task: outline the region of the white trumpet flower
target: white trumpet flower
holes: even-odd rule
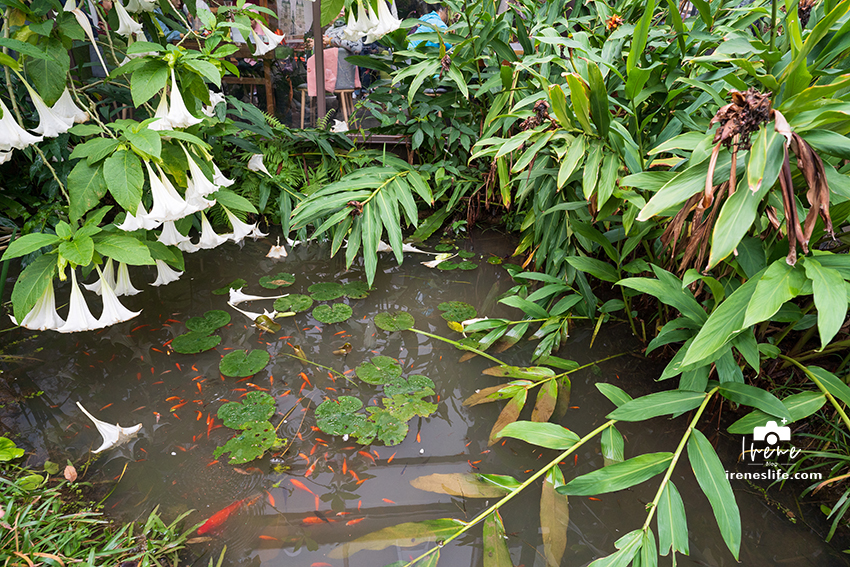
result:
[[[219,103],[225,103],[225,98],[224,94],[210,91],[209,95],[210,101],[210,105],[202,107],[202,112],[209,117],[215,117],[215,109]]]
[[[0,99],[0,109],[2,109],[3,114],[0,120],[0,151],[8,151],[12,149],[22,149],[34,143],[41,142],[43,138],[42,136],[35,136],[29,133],[20,126],[16,121],[12,113]]]
[[[273,50],[284,40],[285,36],[276,34],[260,22],[258,22],[259,26],[262,30],[263,38],[251,27],[251,33],[255,46],[254,56],[261,56]]]
[[[370,20],[367,12],[363,5],[361,0],[358,0],[357,4],[358,6],[358,15],[355,24],[351,27],[352,31],[358,32],[357,39],[359,39],[362,35],[366,35],[374,27]],[[353,6],[352,11],[353,13]]]
[[[128,0],[128,3],[126,9],[129,12],[137,13],[138,12],[153,12],[156,7],[156,0]]]
[[[124,428],[117,424],[113,425],[97,419],[84,408],[79,401],[75,403],[85,415],[92,421],[103,438],[103,442],[100,447],[92,452],[98,453],[125,443],[135,436],[142,427],[142,423],[128,428]]]
[[[114,3],[119,22],[118,34],[128,38],[133,35],[143,34],[143,26],[132,18],[122,4],[120,0],[116,0]]]
[[[100,295],[102,288],[104,282],[108,283],[113,289],[115,286],[113,263],[112,258],[108,258],[98,280],[91,284],[82,284],[86,289]]]
[[[153,198],[153,206],[151,210],[145,218],[158,223],[170,220],[177,220],[184,217],[187,212],[188,205],[176,191],[161,169],[158,165],[159,177],[155,174],[148,161],[144,161],[146,167],[149,175],[151,190]]]
[[[342,35],[342,39],[354,42],[358,41],[363,34],[359,32],[358,23],[355,18],[354,11],[354,6],[352,5],[349,11],[348,20]]]
[[[183,252],[188,253],[194,253],[201,249],[200,246],[195,244],[190,241],[185,241],[177,244],[177,248]]]
[[[233,303],[228,302],[229,306],[238,311],[250,319],[253,323],[260,317],[264,315],[269,318],[273,320],[277,317],[279,313],[275,311],[270,312],[264,309],[263,313],[257,313],[243,310],[237,307]]]
[[[421,250],[407,243],[402,243],[402,253],[418,253],[432,255],[438,255],[439,253]],[[391,246],[381,240],[379,240],[376,252],[392,252],[393,250]]]
[[[112,286],[104,279],[102,279],[101,294],[103,302],[103,310],[98,321],[99,327],[107,327],[111,325],[129,320],[139,315],[142,311],[136,312],[132,312],[121,304]]]
[[[187,214],[189,214],[205,210],[211,207],[215,204],[216,200],[208,200],[198,193],[196,189],[196,186],[190,177],[187,177],[187,186],[185,195],[185,199],[188,205]]]
[[[60,97],[51,108],[58,115],[71,119],[75,123],[85,123],[89,118],[89,114],[76,106],[72,99],[67,86]]]
[[[157,120],[147,125],[149,129],[157,131],[171,130],[174,128],[168,118],[169,110],[166,95],[163,93],[154,115],[153,118],[157,118]]]
[[[458,254],[443,253],[436,256],[434,260],[427,262],[421,262],[421,264],[427,267],[432,268],[436,268],[439,264],[452,258]]]
[[[230,235],[218,235],[212,227],[205,214],[201,213],[202,232],[198,246],[201,249],[211,249],[215,248],[229,240]]]
[[[378,0],[378,7],[377,16],[379,21],[378,30],[381,36],[391,33],[399,28],[401,24],[401,20],[393,16],[385,0]]]
[[[79,24],[83,29],[87,36],[104,70],[108,70],[108,67],[104,61],[96,42],[91,24],[87,15],[82,12],[76,5],[76,0],[67,0],[63,7],[63,11],[72,13]]]
[[[40,96],[28,83],[23,82],[28,91],[31,99],[39,115],[39,125],[33,131],[46,137],[56,137],[68,131],[74,123],[74,118],[63,116],[55,112],[49,107],[46,104]]]
[[[147,212],[140,202],[134,215],[127,211],[124,221],[116,228],[130,232],[143,228],[147,230],[151,230],[156,228],[162,223],[150,219]]]
[[[11,151],[4,152],[0,151],[0,164],[3,164],[7,162],[11,159],[12,155],[13,152]]]
[[[165,285],[179,279],[179,278],[184,272],[173,270],[162,260],[156,259],[157,279],[150,285],[157,286]]]
[[[223,187],[228,187],[234,184],[235,181],[224,176],[216,164],[213,161],[213,182],[216,186]]]
[[[277,259],[283,258],[287,257],[287,252],[285,248],[280,245],[280,239],[278,236],[277,240],[277,244],[272,246],[266,257]]]
[[[266,297],[247,294],[242,293],[241,288],[239,290],[229,289],[229,304],[236,305],[240,303],[261,300],[270,300],[286,297],[290,294],[282,294],[282,295]]]
[[[205,175],[199,166],[186,149],[187,148],[181,146],[187,158],[191,180],[193,181],[195,190],[199,195],[204,196],[208,195],[217,191],[218,189],[215,183],[210,181]]]
[[[367,1],[367,10],[370,27],[366,34],[366,38],[364,39],[364,43],[371,43],[376,41],[382,37],[381,28],[381,23],[370,2]]]
[[[194,117],[188,110],[180,93],[177,83],[173,67],[171,70],[171,91],[170,108],[167,117],[173,127],[187,128],[200,123],[202,119]]]
[[[228,209],[222,205],[223,208],[233,228],[233,232],[230,236],[230,238],[233,242],[238,243],[242,241],[246,237],[251,237],[255,239],[266,236],[268,235],[259,231],[258,223],[252,224],[248,224],[241,221]]]
[[[157,240],[166,245],[179,245],[180,243],[189,241],[191,237],[182,235],[177,229],[173,221],[165,221],[163,224],[162,231]]]
[[[76,279],[75,269],[71,268],[71,293],[69,302],[70,306],[67,319],[63,325],[59,326],[56,330],[61,333],[69,333],[96,329],[100,327],[98,321],[91,313]]]
[[[247,168],[252,171],[258,172],[262,172],[271,177],[272,176],[268,171],[264,165],[263,160],[263,154],[254,154],[249,160]]]
[[[114,288],[115,293],[118,297],[123,295],[130,296],[135,295],[141,292],[132,285],[127,264],[119,262],[117,271],[116,282]]]
[[[55,297],[52,279],[47,287],[33,308],[23,319],[20,324],[22,327],[33,330],[55,330],[64,325],[65,322],[59,316],[55,307]],[[13,323],[18,324],[14,317],[10,315]]]

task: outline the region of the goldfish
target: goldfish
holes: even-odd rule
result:
[[[244,506],[248,506],[256,502],[260,497],[257,495],[252,497],[244,498],[233,503],[214,514],[198,528],[197,534],[200,535],[218,530],[228,518]]]

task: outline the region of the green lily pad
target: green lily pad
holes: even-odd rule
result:
[[[458,252],[458,254],[461,258],[466,259],[473,258],[475,255],[475,253],[470,251],[464,250],[462,250]]]
[[[6,437],[0,437],[0,462],[5,462],[19,458],[24,455],[24,449],[18,448],[12,440]]]
[[[356,375],[363,381],[369,384],[377,385],[389,383],[399,378],[402,373],[402,369],[401,365],[391,358],[386,356],[376,356],[371,359],[371,362],[359,364],[356,369]]]
[[[259,279],[259,284],[263,287],[269,289],[275,289],[292,285],[295,281],[295,275],[293,274],[281,272],[273,276],[264,276]]]
[[[347,297],[353,299],[361,299],[366,298],[369,294],[369,287],[366,282],[358,281],[352,281],[343,285],[343,294]]]
[[[250,421],[243,424],[243,430],[234,437],[227,441],[225,445],[216,448],[213,455],[217,459],[224,453],[230,453],[229,464],[239,464],[248,462],[261,457],[266,451],[278,442],[274,427],[267,421]]]
[[[413,316],[406,312],[397,312],[393,313],[383,312],[375,315],[374,320],[376,326],[384,330],[392,332],[406,330],[412,328],[415,323]]]
[[[326,400],[319,405],[315,412],[318,426],[322,431],[331,435],[348,435],[356,439],[359,443],[368,444],[373,440],[377,432],[375,424],[367,420],[365,415],[354,413],[362,407],[362,403],[359,399],[349,396],[342,396],[337,400]]]
[[[221,341],[221,337],[217,335],[210,335],[205,332],[192,331],[181,335],[174,338],[171,343],[173,350],[182,354],[194,354],[206,351],[214,348],[219,345]]]
[[[382,402],[387,411],[401,421],[408,421],[417,415],[424,417],[430,416],[437,408],[436,404],[425,401],[415,396],[397,395],[390,398],[383,398]]]
[[[468,261],[464,261],[457,264],[457,267],[462,270],[472,270],[477,269],[478,265],[472,262]]]
[[[275,402],[273,397],[268,393],[257,391],[252,391],[247,394],[243,402],[229,402],[222,405],[217,412],[218,418],[222,420],[223,424],[227,427],[235,429],[239,429],[248,422],[255,421],[263,421],[267,420],[274,414],[275,408]]]
[[[231,289],[237,290],[242,288],[247,285],[247,281],[243,279],[237,279],[232,282],[228,285],[224,287],[214,290],[212,293],[216,295],[228,295]]]
[[[298,294],[290,294],[290,295],[277,299],[274,304],[274,310],[281,312],[302,312],[308,310],[313,304],[313,300],[310,296]]]
[[[325,304],[317,306],[312,312],[313,318],[323,323],[338,323],[346,321],[352,316],[353,312],[351,307],[343,303],[336,303],[332,305],[327,305]]]
[[[377,438],[388,446],[397,445],[403,442],[408,432],[408,427],[407,420],[401,420],[388,411],[375,407],[371,407],[366,409],[371,413],[370,420],[374,422],[377,427]]]
[[[435,394],[434,387],[434,382],[429,378],[423,375],[410,375],[407,379],[399,378],[389,383],[384,386],[384,394],[389,397],[393,397],[397,395],[417,396],[422,397],[433,395]]]
[[[452,244],[443,243],[436,246],[435,247],[435,251],[440,252],[446,252],[451,251],[455,249],[455,246]]]
[[[191,331],[199,332],[209,334],[216,330],[229,324],[231,320],[231,316],[228,312],[220,310],[210,310],[205,313],[203,317],[194,317],[187,320],[186,327]]]
[[[339,298],[344,295],[343,286],[336,282],[324,282],[311,285],[308,289],[315,301],[331,301]]]
[[[460,322],[477,317],[477,312],[474,307],[466,303],[458,301],[442,302],[438,305],[438,309],[444,312],[440,315],[446,320]]]
[[[249,352],[242,350],[233,351],[225,356],[221,359],[219,369],[222,375],[232,377],[246,377],[254,375],[265,367],[270,360],[270,354],[264,350],[257,349]]]
[[[459,264],[449,260],[446,260],[437,265],[438,269],[446,271],[453,270],[458,268]]]
[[[488,263],[492,265],[499,265],[503,263],[503,259],[501,257],[495,256],[490,256],[487,260]]]

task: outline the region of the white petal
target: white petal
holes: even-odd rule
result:
[[[235,181],[224,176],[216,164],[213,161],[213,183],[220,187],[228,187],[234,184]]]
[[[155,174],[148,161],[144,161],[146,167],[149,175],[151,189],[153,200],[153,206],[150,212],[145,217],[148,221],[161,223],[170,220],[177,220],[184,217],[187,212],[188,207],[186,202],[180,197],[158,165],[159,177]]]
[[[162,231],[157,240],[162,243],[169,246],[172,245],[176,245],[190,240],[190,238],[181,234],[176,228],[174,221],[165,221],[163,225]]]
[[[200,123],[202,119],[194,117],[187,109],[180,93],[175,76],[174,69],[171,69],[171,93],[170,108],[167,117],[171,124],[175,127],[187,128]]]
[[[229,303],[232,305],[236,305],[240,303],[249,301],[266,300],[276,299],[288,296],[290,294],[283,294],[281,295],[268,297],[251,295],[242,293],[240,288],[239,290],[229,289]]]
[[[277,259],[287,257],[287,252],[285,248],[279,244],[281,238],[277,237],[277,245],[273,245],[270,250],[267,254],[266,257]]]
[[[229,306],[238,311],[253,321],[257,321],[255,320],[264,314],[244,311],[233,304],[228,302]]]
[[[184,146],[183,150],[187,158],[191,180],[193,181],[195,190],[199,195],[204,196],[208,195],[217,191],[219,189],[214,182],[209,180],[186,149]]]
[[[143,30],[143,25],[132,19],[132,18],[122,4],[120,0],[113,1],[119,21],[119,27],[117,31],[118,34],[129,38],[132,34],[137,34]]]
[[[104,280],[114,289],[115,283],[112,258],[108,258],[104,266],[104,268],[97,281],[91,284],[82,284],[86,289],[95,293],[101,296],[101,290]]]
[[[107,327],[111,325],[129,320],[139,315],[142,311],[136,312],[132,312],[121,304],[112,286],[104,280],[101,289],[101,294],[103,301],[103,310],[98,322],[101,327]]]
[[[147,125],[149,129],[157,131],[171,130],[174,128],[168,118],[169,110],[166,95],[163,93],[154,115],[157,120]]]
[[[264,35],[266,44],[270,47],[270,50],[278,46],[285,39],[285,35],[279,35],[275,33],[260,22],[259,25]]]
[[[402,249],[403,253],[419,253],[433,255],[439,255],[439,252],[430,252],[418,249],[411,245],[403,242]]]
[[[150,285],[157,286],[165,285],[179,279],[183,272],[172,270],[163,260],[156,259],[157,279]]]
[[[127,211],[124,221],[116,227],[122,230],[130,232],[143,228],[142,222],[140,218],[148,215],[140,201],[135,216]]]
[[[201,213],[202,232],[198,246],[201,249],[213,249],[228,241],[230,235],[219,235],[215,232],[204,213]]]
[[[207,200],[196,191],[195,185],[191,177],[187,177],[187,184],[185,198],[187,205],[187,209],[186,214],[203,211],[211,207],[215,204],[216,200]]]
[[[117,424],[113,425],[97,419],[91,414],[78,402],[75,403],[83,412],[95,425],[103,439],[103,442],[97,450],[91,452],[98,453],[121,444],[125,442],[137,434],[143,425],[141,423],[129,428],[124,428]]]
[[[44,292],[33,308],[24,318],[20,325],[28,329],[35,330],[55,330],[64,325],[64,322],[58,314],[55,307],[55,299],[53,281],[51,280]]]
[[[233,232],[230,236],[230,240],[237,243],[241,242],[246,236],[252,235],[257,227],[257,224],[250,225],[241,221],[228,209],[222,205],[223,208],[233,228]]]
[[[129,296],[139,294],[141,290],[136,289],[133,285],[130,279],[128,267],[125,263],[120,262],[117,271],[117,280],[114,289],[116,295],[119,296],[125,295]]]
[[[263,160],[263,154],[254,154],[249,160],[248,165],[248,169],[254,171],[258,172],[262,172],[271,177],[272,177],[264,165]]]
[[[44,138],[41,136],[35,136],[29,133],[20,126],[16,121],[12,113],[0,99],[0,108],[3,112],[2,120],[0,118],[0,151],[8,151],[12,149],[22,149],[34,143],[41,142]]]
[[[69,333],[90,330],[99,328],[98,322],[91,313],[76,280],[75,269],[71,268],[71,294],[69,302],[70,307],[66,322],[56,330],[62,333]]]
[[[39,124],[33,131],[46,137],[56,137],[68,131],[74,123],[74,119],[59,115],[46,105],[38,93],[34,90],[26,83],[24,83],[30,95],[30,97],[39,115]]]
[[[74,103],[67,87],[66,87],[61,96],[51,108],[56,114],[69,118],[75,123],[85,123],[89,118],[88,113],[82,110]]]

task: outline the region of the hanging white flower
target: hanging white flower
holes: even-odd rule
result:
[[[277,259],[283,258],[287,257],[287,252],[284,246],[280,246],[280,239],[278,236],[277,240],[277,244],[272,246],[266,257]]]
[[[155,131],[162,131],[175,129],[168,118],[169,110],[166,96],[163,92],[153,118],[158,118],[155,121],[148,124],[148,128]]]
[[[66,0],[63,9],[63,11],[72,13],[79,24],[83,29],[87,36],[94,50],[103,69],[107,71],[108,67],[104,61],[97,44],[91,24],[87,15],[77,8],[75,0]]]
[[[358,41],[363,34],[359,32],[358,23],[355,18],[354,11],[354,6],[352,5],[349,11],[347,23],[344,30],[343,29],[342,39],[354,42]]]
[[[145,218],[158,223],[164,222],[170,220],[177,220],[184,217],[188,207],[186,202],[180,196],[168,180],[164,173],[158,165],[159,177],[155,174],[148,161],[144,160],[149,175],[151,190],[153,198],[153,206],[151,210]]]
[[[39,125],[33,131],[46,137],[56,137],[68,131],[74,123],[74,119],[64,116],[58,114],[48,107],[40,96],[28,83],[24,82],[39,116]]]
[[[75,402],[80,409],[95,425],[102,437],[103,441],[100,447],[91,452],[98,453],[122,444],[126,442],[137,434],[143,425],[141,423],[129,428],[124,428],[117,424],[113,425],[97,419],[91,414],[79,402]]]
[[[250,159],[247,166],[249,170],[257,172],[262,172],[271,177],[273,176],[268,172],[263,162],[263,154],[253,154]]]
[[[132,35],[140,34],[143,33],[143,26],[132,18],[122,4],[120,0],[115,0],[113,3],[115,7],[119,22],[118,34],[128,38]]]
[[[343,120],[333,119],[333,125],[331,129],[332,132],[339,133],[347,132],[349,130],[347,122]]]
[[[225,103],[225,98],[224,94],[216,92],[210,91],[209,95],[210,101],[210,105],[202,107],[202,112],[207,116],[211,117],[215,117],[215,109],[219,103]]]
[[[261,56],[273,50],[284,40],[285,36],[276,34],[268,28],[258,21],[258,24],[261,29],[263,37],[260,37],[252,27],[251,30],[252,39],[255,45],[255,50],[253,55],[257,56]]]
[[[370,26],[366,34],[366,38],[364,39],[364,43],[372,43],[378,40],[383,35],[380,30],[381,28],[381,23],[370,2],[367,1],[367,7],[368,19]]]
[[[185,199],[188,205],[187,214],[189,214],[205,210],[211,207],[215,204],[216,200],[208,200],[198,193],[196,189],[196,186],[190,177],[187,177],[187,186],[185,195]]]
[[[0,164],[4,164],[10,160],[13,152],[12,151],[4,152],[0,151]]]
[[[235,181],[224,176],[216,164],[213,161],[213,169],[214,173],[213,178],[213,182],[216,186],[223,187],[228,187],[234,184]]]
[[[166,285],[174,281],[177,281],[184,272],[173,270],[162,260],[156,259],[155,261],[157,272],[157,279],[150,285],[157,286]]]
[[[89,118],[89,114],[78,107],[76,105],[73,101],[68,88],[66,87],[58,100],[51,108],[56,114],[69,118],[75,123],[85,123]]]
[[[98,320],[99,327],[106,327],[129,320],[139,315],[142,311],[136,312],[132,312],[121,304],[112,286],[104,279],[102,279],[101,294],[103,302],[103,310],[101,316]]]
[[[170,108],[167,117],[173,127],[187,128],[200,123],[202,119],[194,117],[188,110],[180,93],[177,83],[173,67],[171,70],[171,93]]]
[[[112,258],[108,258],[104,266],[104,268],[97,281],[91,284],[82,284],[86,289],[93,292],[98,295],[101,295],[101,289],[104,281],[106,281],[110,286],[114,288],[115,284],[113,265]]]
[[[276,299],[289,296],[286,294],[275,296],[266,297],[247,294],[242,293],[241,288],[237,290],[231,289],[229,291],[229,303],[232,305],[238,305],[239,303],[252,301]]]
[[[135,295],[141,292],[141,290],[136,289],[133,285],[130,279],[127,263],[119,262],[117,272],[116,282],[114,288],[115,293],[118,297],[123,295],[130,296]]]
[[[369,18],[368,12],[364,7],[362,1],[358,0],[357,4],[358,10],[358,15],[354,26],[351,26],[352,31],[358,32],[357,39],[371,31],[373,27],[373,24]],[[353,13],[353,6],[352,11]]]
[[[213,249],[226,242],[230,239],[231,234],[219,235],[215,232],[205,214],[201,212],[201,220],[202,230],[200,239],[198,245],[199,249]]]
[[[162,231],[157,239],[160,242],[166,245],[177,245],[183,242],[189,241],[191,237],[182,235],[177,229],[174,221],[165,221],[163,224]]]
[[[47,287],[33,308],[24,318],[19,325],[23,327],[32,330],[55,330],[64,325],[65,322],[61,318],[56,311],[53,281],[51,280]],[[18,324],[14,317],[10,315],[13,323]]]
[[[241,221],[228,209],[222,205],[223,208],[233,228],[233,232],[230,236],[230,240],[237,243],[241,242],[246,237],[259,238],[268,235],[258,231],[258,223],[252,224],[248,224]]]
[[[381,36],[391,33],[399,28],[401,24],[401,20],[393,16],[385,0],[378,0],[378,9],[377,16],[379,21],[379,25],[378,27],[381,32]]]
[[[8,151],[12,149],[22,149],[32,144],[43,141],[43,136],[35,136],[29,133],[20,126],[16,121],[12,113],[0,99],[0,107],[3,113],[2,118],[0,118],[0,151]]]
[[[215,183],[209,180],[186,149],[182,144],[181,146],[187,158],[190,176],[190,177],[194,184],[194,188],[197,193],[202,196],[208,195],[217,191],[218,189]]]
[[[156,0],[128,0],[128,3],[126,7],[127,11],[135,13],[140,12],[153,12],[156,7]]]
[[[193,243],[192,244],[191,240],[177,244],[177,248],[183,252],[188,253],[194,253],[201,249],[199,246]]]
[[[100,328],[97,320],[90,311],[76,279],[75,269],[71,268],[71,293],[69,303],[70,307],[67,319],[64,324],[56,329],[59,333],[68,333],[91,330]]]

